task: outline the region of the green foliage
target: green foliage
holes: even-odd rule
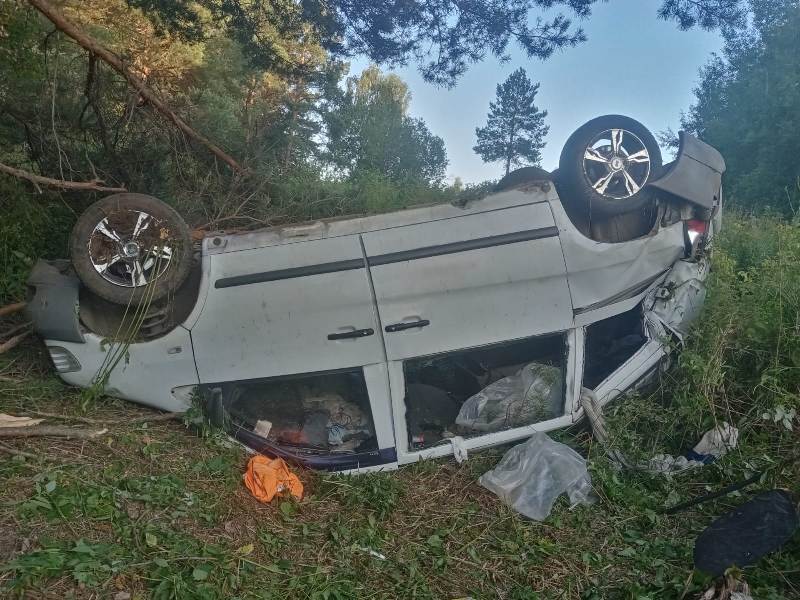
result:
[[[367,172],[379,173],[395,183],[419,182],[436,185],[443,179],[447,162],[444,141],[430,132],[423,121],[406,116],[410,98],[407,85],[395,75],[384,75],[373,65],[357,77],[350,78],[347,83],[347,91],[326,116],[328,128],[328,157],[333,165],[349,176],[357,179]]]
[[[384,212],[418,204],[448,201],[456,195],[451,190],[432,188],[418,181],[396,182],[379,173],[369,171],[360,173],[355,177],[342,180],[320,179],[314,172],[296,172],[273,183],[269,188],[269,210],[275,216],[267,222],[301,222],[313,219]],[[186,206],[185,211],[191,211],[191,206]]]
[[[360,476],[355,478],[346,476],[330,476],[323,479],[321,483],[321,492],[328,493],[342,501],[345,507],[352,509],[365,509],[375,511],[380,518],[386,517],[393,511],[405,492],[404,486],[390,474],[376,473]]]
[[[477,143],[473,149],[486,162],[504,161],[505,174],[509,173],[511,165],[520,166],[524,164],[539,165],[541,158],[541,151],[545,145],[544,138],[550,129],[544,122],[547,112],[539,109],[534,102],[540,83],[532,84],[523,68],[519,68],[510,75],[505,82],[497,86],[496,100],[490,103],[487,126],[476,129]]]
[[[75,542],[47,544],[41,549],[22,556],[2,567],[2,570],[9,571],[15,575],[12,587],[24,589],[33,582],[68,573],[77,584],[92,586],[96,586],[121,570],[124,564],[119,558],[122,554],[121,549],[117,544],[88,543],[81,537]]]
[[[729,218],[723,233],[721,250],[715,258],[714,271],[709,292],[712,298],[713,308],[706,311],[692,338],[692,344],[682,365],[694,384],[718,405],[734,403],[749,413],[757,407],[771,408],[782,403],[797,404],[800,399],[800,339],[796,331],[800,306],[800,230],[796,224],[785,223],[775,219]],[[737,412],[731,405],[724,416],[732,419]],[[697,366],[695,358],[703,358],[705,364]]]
[[[81,473],[48,471],[37,474],[34,478],[34,492],[19,508],[20,514],[25,517],[42,516],[48,519],[71,519],[117,521],[121,518],[123,506],[133,502],[142,503],[161,508],[170,508],[173,518],[180,517],[198,501],[196,495],[186,490],[185,482],[172,475],[126,477],[123,470],[114,467],[96,475],[94,485],[86,486]]]
[[[242,45],[252,64],[273,70],[291,72],[299,65],[286,61],[278,40],[310,34],[324,48],[337,55],[362,54],[379,63],[395,66],[415,59],[425,80],[440,85],[453,85],[469,66],[490,54],[507,61],[510,42],[516,43],[529,58],[547,59],[556,50],[576,45],[586,40],[583,29],[573,26],[570,17],[587,18],[596,0],[474,0],[467,5],[446,0],[411,0],[377,3],[367,0],[314,0],[297,3],[274,0],[252,0],[248,2],[204,0],[188,3],[181,0],[127,0],[128,5],[144,9],[159,30],[168,29],[186,39],[197,40],[204,36],[204,13],[208,14]],[[676,21],[682,30],[697,26],[707,29],[732,26],[744,19],[743,0],[663,0],[657,15],[662,19]],[[554,6],[563,10],[554,12]]]
[[[24,187],[22,183],[7,179],[0,179],[0,256],[0,306],[25,298],[25,282],[31,268],[39,257],[56,258],[64,256],[66,251],[68,234],[75,217],[74,213],[56,197],[49,195],[32,195]]]
[[[545,14],[554,4],[553,0],[516,0],[500,3],[487,0],[479,0],[468,8],[442,0],[376,4],[365,0],[324,2],[314,1],[298,3],[263,0],[247,2],[221,2],[217,0],[200,0],[190,5],[179,0],[127,0],[129,5],[145,9],[159,28],[167,28],[186,39],[201,39],[204,33],[203,12],[207,11],[245,49],[251,63],[262,68],[287,72],[297,71],[298,65],[286,62],[275,42],[283,38],[309,35],[330,52],[339,56],[361,54],[391,66],[406,63],[410,57],[416,59],[423,75],[429,82],[452,85],[470,64],[477,62],[489,53],[504,59],[509,42],[515,42],[531,57],[546,58],[559,48],[576,45],[586,37],[563,13]],[[585,18],[596,0],[558,0],[568,14]]]
[[[676,22],[681,30],[686,30],[697,26],[708,30],[720,28],[724,30],[745,23],[747,16],[747,0],[716,0],[712,1],[682,0],[664,0],[658,11],[659,18]]]
[[[800,128],[800,87],[796,84],[800,76],[800,5],[797,1],[751,0],[752,24],[749,29],[729,29],[726,34],[723,55],[715,57],[702,69],[700,85],[695,89],[696,101],[683,120],[683,126],[720,150],[728,164],[725,182],[726,200],[742,209],[763,211],[771,209],[788,217],[800,209],[800,140],[795,132]]]
[[[135,94],[118,74],[57,32],[27,3],[2,3],[0,13],[0,162],[58,179],[81,181],[100,177],[108,184],[120,184],[132,191],[154,195],[176,206],[191,225],[208,229],[266,225],[323,217],[380,212],[417,204],[454,199],[456,193],[441,186],[447,162],[443,143],[422,121],[405,115],[410,97],[405,83],[374,68],[350,80],[347,91],[339,87],[347,68],[318,44],[308,27],[279,29],[265,22],[264,34],[281,65],[266,66],[249,60],[248,47],[233,30],[244,22],[215,19],[219,5],[172,6],[161,2],[139,3],[150,12],[130,8],[124,0],[104,0],[87,5],[71,0],[59,6],[64,14],[130,63],[131,68],[195,128],[250,168],[250,176],[240,179],[214,162],[208,151],[194,147]],[[0,207],[5,217],[0,225],[0,302],[24,298],[24,280],[36,258],[64,258],[67,254],[67,238],[75,216],[98,197],[74,193],[29,197],[29,187],[0,174]]]

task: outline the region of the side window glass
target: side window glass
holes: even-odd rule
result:
[[[409,448],[415,451],[439,444],[454,436],[473,437],[534,424],[561,416],[564,411],[564,391],[566,346],[564,334],[529,338],[509,343],[408,360],[404,364],[406,391],[405,401]]]
[[[271,443],[309,454],[366,452],[378,449],[365,380],[361,368],[344,372],[284,377],[256,382],[245,382],[233,384],[225,400],[225,417],[233,427],[244,428]]]

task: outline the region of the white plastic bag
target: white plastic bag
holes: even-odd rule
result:
[[[591,479],[586,467],[586,461],[568,446],[551,440],[545,433],[537,432],[526,442],[513,447],[508,451],[494,469],[479,477],[479,483],[500,497],[506,504],[527,517],[541,521],[549,515],[553,505],[560,494],[566,492],[572,504],[591,504],[596,501],[592,491]]]
[[[493,432],[540,422],[560,415],[562,400],[562,373],[559,367],[531,362],[514,375],[503,378],[491,384],[464,402],[456,419],[456,424],[475,431]]]

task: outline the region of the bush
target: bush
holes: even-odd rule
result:
[[[416,181],[396,182],[382,174],[370,171],[362,172],[353,177],[342,179],[327,178],[310,169],[299,169],[287,174],[281,175],[265,172],[254,173],[248,182],[239,188],[225,188],[212,179],[207,181],[197,172],[195,179],[203,189],[202,193],[175,193],[176,205],[187,221],[194,225],[206,225],[211,228],[253,227],[305,221],[322,218],[374,214],[396,210],[416,205],[451,201],[457,194],[454,188],[434,187],[424,182]]]
[[[3,216],[0,222],[0,306],[25,298],[25,282],[32,266],[38,258],[57,258],[67,256],[68,236],[75,218],[74,212],[57,197],[47,194],[33,196],[23,184],[14,180],[3,178],[0,182],[0,212]]]

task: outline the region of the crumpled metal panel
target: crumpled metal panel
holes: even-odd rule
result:
[[[27,302],[26,311],[33,322],[36,332],[46,339],[80,343],[84,343],[84,337],[80,327],[78,314],[80,283],[76,276],[63,274],[54,266],[44,261],[38,260],[31,272],[26,283],[35,289],[35,295]]]
[[[695,262],[682,260],[677,262],[661,286],[654,291],[654,300],[649,314],[656,318],[680,338],[683,338],[692,322],[696,320],[702,309],[706,295],[706,287],[705,283],[709,270],[709,262],[705,258]]]
[[[568,282],[575,312],[577,314],[618,302],[642,292],[668,270],[684,254],[684,224],[679,222],[637,239],[619,243],[596,242],[580,233],[570,220],[560,202],[550,202],[558,228],[566,266]]]

